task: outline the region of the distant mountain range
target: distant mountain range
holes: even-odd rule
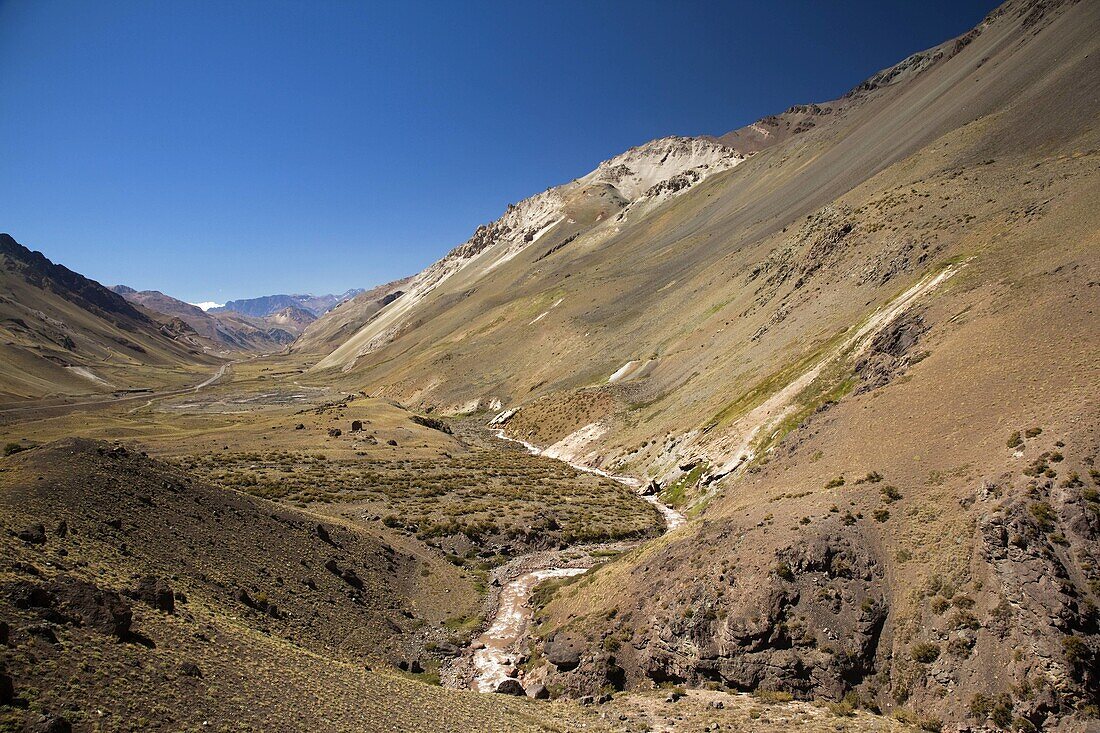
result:
[[[324,314],[339,304],[364,292],[364,289],[351,289],[341,294],[312,295],[308,294],[279,294],[227,301],[223,306],[209,307],[208,312],[225,312],[230,311],[253,317],[265,317],[289,308],[301,309],[310,313],[315,317]]]
[[[219,350],[269,351],[273,349],[277,350],[290,343],[316,318],[311,312],[293,305],[286,306],[265,316],[252,316],[233,311],[205,311],[197,306],[177,299],[155,290],[139,291],[124,285],[116,285],[109,289],[146,310],[149,316],[159,321],[181,320],[194,331],[196,336],[209,342],[202,345]]]

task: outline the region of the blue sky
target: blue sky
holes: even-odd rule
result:
[[[985,0],[802,2],[409,2],[163,1],[0,0],[0,231],[101,283],[160,290],[194,302],[283,292],[333,292],[375,284],[417,271],[502,213],[507,204],[589,171],[600,161],[636,144],[670,134],[720,134],[797,103],[832,99],[882,67],[973,27],[996,3]]]

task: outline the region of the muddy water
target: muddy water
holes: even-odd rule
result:
[[[528,603],[536,586],[545,579],[575,576],[586,572],[587,568],[565,567],[550,567],[527,572],[506,583],[501,590],[496,615],[489,627],[476,642],[472,662],[474,671],[471,688],[480,692],[493,692],[505,680],[511,677],[521,678],[516,661],[529,628],[533,612]],[[645,500],[654,505],[661,513],[665,521],[666,532],[682,526],[686,520],[683,514],[659,501],[656,496],[643,496]],[[595,468],[569,463],[575,469],[605,477],[636,489],[642,484],[638,480],[630,477],[613,475]],[[541,455],[542,451],[528,442],[508,437],[502,428],[493,432],[500,439],[521,444],[532,454]]]
[[[531,610],[527,604],[536,586],[544,580],[583,574],[587,568],[547,568],[526,573],[507,583],[501,591],[497,613],[491,625],[477,641],[473,661],[475,672],[472,688],[480,692],[493,692],[506,679],[517,674],[516,660],[521,640],[526,637],[531,618]]]

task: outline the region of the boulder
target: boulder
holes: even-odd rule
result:
[[[184,661],[179,666],[179,673],[184,676],[195,678],[202,678],[203,676],[202,671],[196,663],[191,661]]]
[[[353,420],[351,424],[351,429],[350,427],[351,432],[358,432],[362,431],[363,427],[362,421],[358,420]]]
[[[549,699],[550,696],[549,691],[545,685],[540,683],[536,683],[527,690],[528,696],[534,699],[544,700]]]
[[[580,662],[580,645],[576,640],[558,633],[545,644],[544,653],[547,660],[561,671],[569,671],[576,668]]]
[[[140,601],[158,610],[173,613],[175,609],[175,598],[172,588],[164,579],[151,575],[147,575],[140,580],[135,588],[129,595],[134,599]]]
[[[45,715],[41,715],[29,722],[24,730],[28,733],[71,733],[72,729],[71,723],[66,718],[59,716]]]
[[[35,524],[29,526],[18,532],[18,538],[24,542],[30,544],[44,544],[46,541],[46,535],[44,525],[40,524]]]
[[[510,678],[501,682],[494,691],[497,693],[518,696],[525,696],[527,694],[522,685],[518,680]]]
[[[62,575],[55,579],[48,589],[55,600],[55,607],[62,615],[86,628],[123,639],[129,635],[132,621],[132,611],[130,606],[117,592],[103,589],[91,583],[68,576]]]

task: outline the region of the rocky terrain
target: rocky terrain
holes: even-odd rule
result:
[[[591,173],[518,202],[422,272],[325,306],[287,295],[245,305],[302,331],[288,350],[255,349],[224,364],[200,353],[218,334],[154,292],[124,294],[141,307],[12,243],[4,251],[11,367],[0,374],[8,394],[37,398],[74,381],[155,385],[138,397],[0,404],[0,725],[13,729],[75,730],[765,730],[1086,731],[1100,720],[1100,364],[1094,350],[1100,335],[1100,4],[1081,1],[1009,0],[970,31],[873,75],[836,100],[801,103],[725,135],[655,139],[601,163]]]

